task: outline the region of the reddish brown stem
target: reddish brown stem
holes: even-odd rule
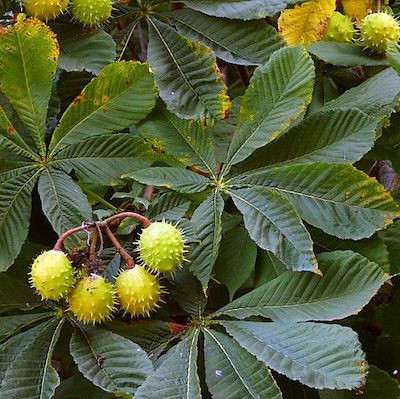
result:
[[[121,220],[128,217],[135,219],[142,223],[144,227],[146,227],[150,226],[151,222],[145,217],[139,214],[132,212],[124,212],[113,215],[101,222],[101,227],[102,227],[109,224],[110,223],[115,220]]]
[[[107,234],[107,235],[114,246],[126,262],[127,264],[127,269],[131,269],[131,268],[135,267],[134,259],[132,258],[119,242],[115,236],[111,231],[108,225],[107,224],[102,226],[103,231]]]
[[[59,251],[63,250],[62,249],[63,242],[70,236],[76,233],[87,229],[89,227],[85,225],[83,225],[69,230],[61,235],[57,241],[53,249]]]
[[[98,239],[98,233],[99,235],[97,228],[94,228],[93,230],[91,243],[90,248],[90,260],[94,261],[96,258],[96,247]]]

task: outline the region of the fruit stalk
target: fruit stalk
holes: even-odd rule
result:
[[[101,226],[103,230],[107,235],[114,246],[127,263],[127,269],[131,269],[135,267],[134,259],[132,258],[119,242],[115,236],[111,231],[108,225],[106,224]]]

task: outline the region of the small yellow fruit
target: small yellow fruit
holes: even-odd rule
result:
[[[120,306],[123,310],[134,316],[149,316],[149,312],[157,308],[161,295],[161,288],[157,277],[145,270],[143,267],[135,266],[134,268],[123,271],[117,278],[115,282]]]
[[[67,9],[70,0],[25,0],[24,5],[27,14],[35,17],[42,20],[46,20],[58,17],[60,15]]]
[[[390,41],[396,43],[400,40],[400,27],[398,21],[392,16],[383,12],[371,14],[364,18],[363,23],[360,30],[362,43],[369,49],[378,53],[385,53],[388,47]]]
[[[184,259],[184,240],[181,232],[178,228],[167,222],[155,222],[145,229],[141,235],[139,242],[139,247],[140,255],[144,263],[150,268],[157,272],[171,272],[181,265]]]
[[[324,35],[323,40],[336,42],[341,43],[351,43],[354,38],[355,30],[352,22],[350,18],[340,13],[335,11],[330,19],[328,27]]]
[[[73,15],[78,21],[84,25],[93,26],[99,25],[107,20],[111,16],[112,8],[112,0],[72,0],[71,11]]]
[[[92,275],[82,278],[69,296],[69,309],[81,322],[94,324],[111,318],[111,315],[115,309],[115,291],[112,285],[100,276],[92,274]]]
[[[36,289],[43,299],[59,300],[69,292],[75,283],[74,272],[71,262],[63,251],[50,250],[44,252],[36,258],[32,265],[30,281],[32,286]]]

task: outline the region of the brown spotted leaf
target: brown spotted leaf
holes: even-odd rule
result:
[[[168,25],[153,18],[149,21],[149,35],[148,60],[154,72],[157,85],[159,89],[161,98],[165,101],[167,108],[181,118],[186,119],[212,118],[221,119],[225,117],[227,110],[231,107],[226,87],[221,78],[216,62],[215,57],[210,49],[199,42],[190,40],[185,38]]]
[[[58,64],[59,50],[58,44],[55,36],[48,26],[37,20],[30,18],[26,20],[20,20],[11,28],[1,31],[0,36],[0,90],[7,98],[30,134],[37,150],[43,156],[46,151],[44,139],[46,131],[46,117],[54,75]]]
[[[53,135],[50,148],[52,154],[62,149],[67,145],[86,138],[116,132],[134,124],[145,118],[155,105],[156,95],[153,77],[146,63],[120,61],[109,65],[83,89],[80,95],[76,97],[62,117]]]
[[[328,22],[336,7],[336,0],[313,0],[296,6],[292,9],[288,9],[282,12],[278,21],[279,30],[282,36],[289,45],[296,45],[301,44],[306,45],[318,42],[322,38],[327,26]]]

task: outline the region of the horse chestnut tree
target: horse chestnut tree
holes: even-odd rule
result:
[[[170,0],[4,0],[0,8],[0,398],[37,399],[106,398],[165,399],[239,399],[342,398],[399,399],[400,339],[397,317],[399,303],[400,183],[400,54],[399,1],[310,0],[306,1]]]

